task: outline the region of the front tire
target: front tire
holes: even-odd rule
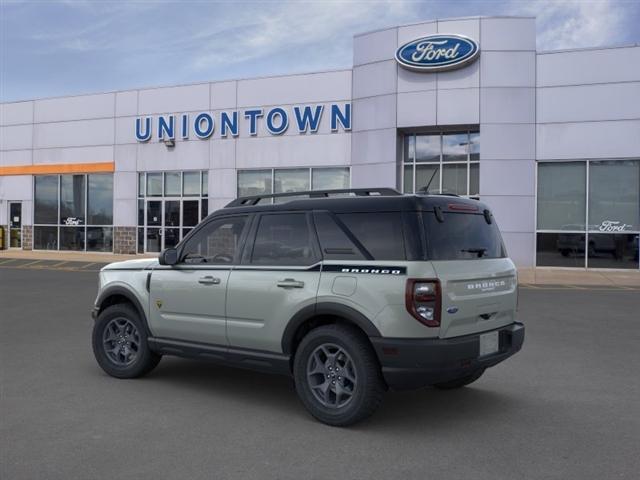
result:
[[[436,388],[443,390],[448,390],[460,388],[470,384],[474,382],[480,378],[484,374],[484,369],[479,369],[468,375],[450,381],[438,383],[433,385]]]
[[[146,329],[137,311],[128,304],[116,304],[108,307],[100,313],[94,325],[92,336],[92,345],[95,358],[102,369],[108,374],[117,378],[134,378],[142,376],[154,369],[160,361],[161,356],[151,351],[148,345]]]
[[[304,337],[297,350],[294,361],[294,378],[298,396],[311,415],[323,423],[334,426],[348,426],[363,420],[373,414],[380,405],[384,391],[384,386],[379,365],[375,353],[362,333],[351,327],[333,324],[319,327],[311,331]]]

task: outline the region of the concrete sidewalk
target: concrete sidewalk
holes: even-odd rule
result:
[[[520,268],[518,272],[520,285],[563,285],[586,286],[626,287],[640,287],[640,270],[601,270],[569,269],[540,267],[538,268]],[[54,252],[11,250],[1,250],[0,255],[0,265],[5,260],[13,259],[20,260],[42,260],[64,262],[89,262],[93,264],[104,264],[131,259],[144,258],[153,258],[158,256],[153,254],[137,255],[119,255],[104,253],[65,252]]]

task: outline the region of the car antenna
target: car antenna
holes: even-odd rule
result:
[[[428,190],[435,176],[439,169],[439,164],[434,171],[427,185],[419,190],[420,193],[428,194]]]

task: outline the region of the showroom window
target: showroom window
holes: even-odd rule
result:
[[[408,134],[404,136],[403,145],[403,192],[408,193],[452,193],[465,196],[479,196],[479,166],[480,136],[477,131],[425,134]]]
[[[237,197],[277,193],[316,190],[345,189],[350,188],[350,167],[323,167],[321,168],[298,168],[276,169],[238,170]],[[266,202],[272,202],[268,198]]]
[[[208,215],[208,171],[171,171],[169,172],[139,172],[138,177],[138,227],[137,232],[139,253],[150,252],[158,252],[165,248],[174,247],[183,238],[204,218]]]
[[[632,269],[640,268],[638,253],[638,241],[640,234],[640,160],[599,160],[593,161],[559,162],[542,162],[538,164],[537,211],[537,266],[545,266]]]
[[[34,177],[34,220],[33,249],[103,252],[113,252],[113,174],[75,174],[73,175],[47,175]]]

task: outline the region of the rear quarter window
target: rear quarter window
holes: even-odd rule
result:
[[[494,219],[488,224],[483,214],[448,212],[443,214],[444,221],[440,222],[433,212],[425,212],[423,218],[428,258],[432,260],[457,260],[503,258],[507,256],[499,230]]]
[[[406,256],[403,232],[403,222],[401,212],[367,212],[365,213],[358,213],[336,214],[337,218],[352,234],[375,260],[405,260]]]

